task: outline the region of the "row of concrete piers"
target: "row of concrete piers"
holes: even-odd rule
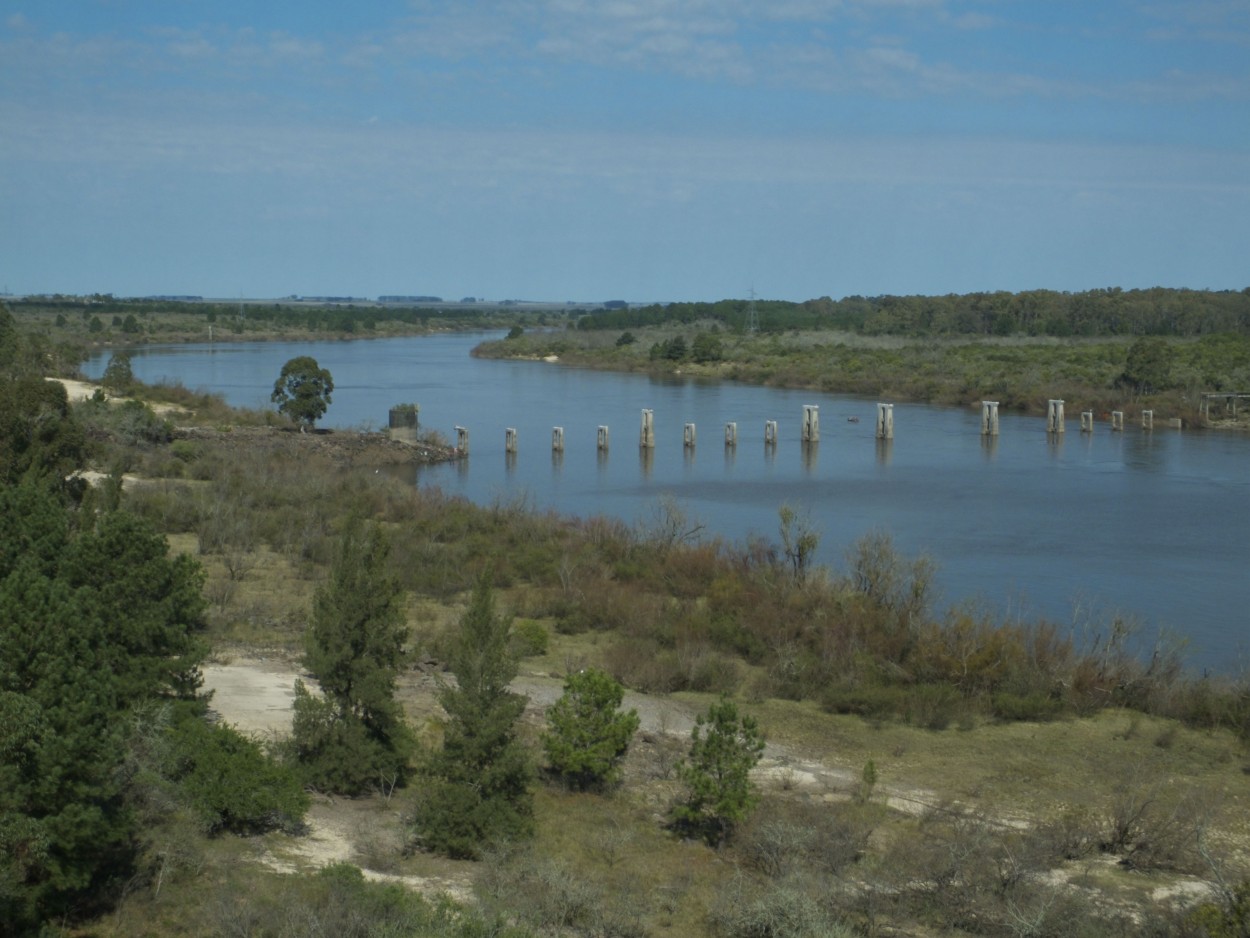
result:
[[[819,410],[818,405],[804,405],[800,437],[803,443],[819,442],[820,437]],[[654,424],[654,412],[650,409],[642,409],[639,444],[642,449],[653,449],[656,444]],[[893,440],[893,404],[878,404],[877,431],[877,439]],[[767,446],[776,446],[779,439],[778,421],[766,420],[764,427],[764,441]],[[689,449],[695,448],[697,443],[697,430],[695,422],[686,422],[683,428],[683,447]],[[738,440],[738,423],[730,421],[724,426],[724,443],[726,447],[736,447]],[[505,431],[505,453],[514,454],[518,451],[518,430],[509,426]],[[467,428],[456,426],[456,449],[463,454],[468,454],[469,437]],[[608,451],[610,443],[609,426],[599,425],[597,429],[597,450]],[[564,452],[564,427],[552,427],[552,452]]]
[[[416,405],[406,405],[397,418],[397,409],[392,410],[390,424],[392,435],[402,439],[410,435],[415,442],[418,410]],[[818,442],[820,438],[819,405],[803,405],[800,439],[804,444]],[[877,403],[875,437],[879,440],[892,440],[894,436],[894,404]],[[999,433],[999,401],[983,401],[981,412],[981,436],[996,437]],[[1064,401],[1052,399],[1047,403],[1046,430],[1049,435],[1065,433]],[[653,449],[656,444],[653,409],[642,409],[638,446],[643,449]],[[775,448],[779,439],[778,421],[766,420],[764,426],[764,444]],[[469,432],[466,427],[455,426],[456,449],[465,456],[469,451]],[[737,447],[739,435],[737,422],[727,422],[724,428],[724,445],[728,448]],[[696,423],[688,422],[683,426],[683,447],[689,449],[695,448],[697,441]],[[509,426],[505,431],[505,452],[514,455],[518,450],[518,430]],[[564,427],[552,427],[551,448],[553,452],[563,452],[565,447]],[[597,429],[597,449],[605,453],[610,447],[609,426],[599,425]],[[1080,415],[1081,433],[1092,433],[1094,429],[1094,411],[1083,411]],[[1110,427],[1112,431],[1123,431],[1125,427],[1124,411],[1111,411]],[[1154,415],[1152,410],[1142,410],[1141,425],[1146,431],[1154,428]],[[850,422],[858,422],[858,418],[850,417]]]
[[[1047,434],[1057,434],[1065,432],[1064,400],[1050,399],[1048,403],[1046,422]],[[982,434],[997,435],[997,402],[984,401],[982,405]],[[1089,410],[1080,412],[1080,429],[1082,433],[1092,433],[1094,429],[1094,412]],[[1112,411],[1110,423],[1112,431],[1123,431],[1125,427],[1125,416],[1123,411]],[[1141,413],[1141,425],[1144,430],[1151,430],[1154,426],[1154,411],[1145,408]]]

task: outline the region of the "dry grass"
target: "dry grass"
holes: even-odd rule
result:
[[[926,838],[926,813],[973,814],[997,830],[1031,831],[1077,807],[1100,824],[1120,806],[1127,786],[1175,801],[1196,791],[1198,805],[1214,819],[1213,845],[1233,856],[1250,852],[1250,809],[1245,748],[1230,733],[1190,730],[1174,722],[1120,709],[1052,723],[995,723],[969,717],[961,727],[937,731],[826,713],[815,702],[776,701],[761,691],[763,670],[742,665],[743,710],[757,718],[769,738],[769,772],[759,774],[767,809],[818,809],[849,801],[866,762],[874,762],[877,780],[870,807],[877,827],[869,841],[870,858],[851,872],[856,879],[877,875],[879,865]],[[685,692],[644,698],[648,716],[626,762],[623,787],[612,795],[575,794],[540,783],[536,791],[537,836],[524,850],[525,861],[560,874],[571,887],[619,904],[619,914],[637,916],[649,935],[707,935],[707,914],[743,860],[732,848],[719,851],[674,837],[663,823],[678,792],[671,769],[688,743],[690,722],[716,695]],[[170,550],[198,556],[205,568],[214,642],[297,652],[320,569],[317,563],[258,543],[240,556],[201,554],[195,533],[171,534]],[[505,856],[480,865],[400,853],[404,824],[418,793],[412,790],[394,797],[323,805],[317,809],[322,828],[338,831],[342,857],[413,884],[478,882],[480,890],[517,888],[527,882]],[[464,596],[411,596],[407,611],[418,669],[403,676],[399,696],[419,737],[429,744],[440,738],[436,674],[429,672],[442,636],[463,615]],[[1109,855],[1094,853],[1055,866],[1049,875],[1075,894],[1087,891],[1107,907],[1141,908],[1168,889],[1196,896],[1194,882],[1168,873],[1130,873]],[[621,635],[593,629],[570,635],[558,632],[556,618],[534,616],[551,633],[547,652],[522,661],[522,681],[547,703],[558,695],[562,677],[583,667],[602,666]],[[252,842],[220,841],[209,846],[209,879],[219,863],[259,863],[262,856],[277,855],[302,870],[317,864],[300,843],[277,835]],[[499,608],[535,612],[529,586],[499,592]],[[125,903],[116,920],[135,929],[100,934],[151,934]],[[522,736],[537,747],[542,705],[530,708]],[[186,884],[188,904],[204,901],[211,887],[200,878]],[[153,906],[154,921],[174,922]]]
[[[895,723],[875,724],[857,717],[825,714],[814,704],[771,700],[751,708],[774,741],[822,762],[858,772],[869,758],[874,761],[881,789],[931,790],[943,801],[956,800],[1002,816],[1044,818],[1068,805],[1095,805],[1110,802],[1121,776],[1116,767],[1143,767],[1151,776],[1178,781],[1210,792],[1228,805],[1227,820],[1243,836],[1250,837],[1246,809],[1250,804],[1245,783],[1247,760],[1243,746],[1229,733],[1186,729],[1175,722],[1121,710],[1106,710],[1088,718],[1042,723],[984,723],[969,729],[927,730]]]

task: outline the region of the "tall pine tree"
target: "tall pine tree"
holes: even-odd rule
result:
[[[429,785],[415,819],[417,839],[425,847],[453,857],[476,858],[490,845],[527,836],[532,832],[532,795],[529,789],[533,771],[527,754],[517,738],[515,726],[525,707],[526,698],[507,689],[518,668],[509,646],[510,619],[496,613],[488,576],[482,576],[475,589],[469,608],[462,619],[449,664],[457,683],[442,687],[438,699],[448,715],[442,749],[430,758]]]
[[[405,782],[414,742],[395,696],[397,675],[406,661],[404,646],[408,636],[401,588],[388,569],[389,544],[382,530],[357,519],[350,521],[340,541],[329,579],[316,591],[305,651],[305,664],[321,686],[322,697],[316,696],[297,682],[292,745],[311,785],[343,794],[359,794],[376,787],[388,790]]]
[[[166,542],[144,522],[120,513],[78,518],[85,530],[74,532],[63,498],[50,487],[28,483],[16,487],[0,484],[0,920],[18,935],[50,917],[88,910],[113,896],[112,886],[130,875],[138,830],[126,802],[122,762],[128,719],[135,704],[154,699],[192,698],[199,681],[198,666],[203,649],[196,633],[203,625],[199,570],[192,560],[169,557]]]

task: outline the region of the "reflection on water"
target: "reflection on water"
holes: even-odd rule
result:
[[[876,460],[879,466],[888,467],[891,463],[893,452],[893,440],[878,438],[876,441]]]
[[[1151,472],[1160,471],[1166,459],[1168,449],[1166,445],[1156,444],[1156,434],[1162,431],[1146,430],[1141,432],[1125,436],[1125,443],[1123,447],[1123,458],[1125,467],[1137,470]]]
[[[802,465],[805,472],[810,475],[818,468],[819,456],[819,449],[820,445],[818,441],[810,441],[800,443]]]
[[[1065,443],[1066,434],[1046,434],[1043,416],[1002,415],[999,437],[981,436],[981,410],[900,405],[894,440],[876,440],[873,402],[854,398],[661,377],[580,371],[538,362],[490,362],[467,355],[481,337],[459,335],[355,342],[242,344],[137,350],[131,361],[136,377],[219,391],[234,405],[263,408],[284,361],[310,354],[333,373],[337,390],[325,423],[330,426],[385,425],[389,408],[404,401],[420,403],[422,427],[454,440],[457,425],[472,431],[473,455],[456,463],[410,468],[407,480],[489,504],[521,494],[533,507],[586,516],[600,514],[638,524],[663,497],[673,497],[713,535],[740,542],[755,534],[776,540],[782,503],[808,513],[821,538],[817,561],[837,567],[854,541],[872,530],[888,531],[900,552],[934,556],[945,605],[976,596],[1026,618],[1043,616],[1063,625],[1082,619],[1092,597],[1100,609],[1178,630],[1190,638],[1193,662],[1228,670],[1244,642],[1250,598],[1243,559],[1250,554],[1250,526],[1239,509],[1250,497],[1250,439],[1244,436],[1126,426],[1121,433],[1097,429]],[[741,445],[703,456],[683,445],[683,426],[721,427],[736,422]],[[653,410],[655,446],[641,448],[631,428],[612,450],[596,443],[599,427],[636,428],[643,408]],[[800,444],[804,405],[817,405],[823,414],[820,444]],[[566,428],[566,449],[543,454],[554,425]],[[83,368],[89,377],[100,376],[112,352],[103,352]],[[506,427],[517,428],[518,452],[505,453]],[[769,421],[777,421],[776,442],[760,444]]]
[[[654,463],[655,451],[653,447],[639,446],[639,459],[641,472],[644,479],[649,479],[652,475],[654,467]]]

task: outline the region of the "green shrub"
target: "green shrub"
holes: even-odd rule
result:
[[[912,688],[907,696],[905,713],[906,721],[910,724],[932,730],[944,730],[967,710],[965,703],[957,689],[950,685],[936,684],[926,684]]]
[[[333,863],[308,876],[283,876],[259,889],[252,883],[226,882],[217,901],[205,910],[209,918],[196,926],[208,925],[205,933],[224,935],[245,935],[257,938],[304,938],[308,936],[341,936],[345,938],[391,938],[420,935],[424,938],[532,938],[531,931],[457,904],[446,898],[427,899],[401,884],[369,882],[358,867],[345,863]]]
[[[991,711],[996,718],[1008,722],[1044,722],[1056,719],[1061,715],[1063,708],[1062,702],[1046,694],[1038,693],[1023,695],[1006,692],[998,692],[991,697]]]
[[[543,624],[532,619],[519,619],[513,624],[510,639],[512,651],[518,658],[542,656],[547,653],[550,638],[548,630]]]
[[[698,715],[691,736],[691,745],[687,758],[677,767],[678,776],[687,789],[686,797],[672,808],[674,820],[678,826],[696,832],[714,845],[721,844],[750,813],[758,801],[755,786],[749,776],[764,752],[764,738],[754,718],[739,714],[736,706],[726,697],[710,707],[707,713]]]
[[[194,442],[182,439],[171,442],[170,451],[173,456],[183,462],[188,463],[193,462],[201,456],[201,448]]]
[[[822,696],[822,707],[829,712],[858,715],[870,719],[883,719],[895,716],[902,711],[907,689],[876,685],[862,685],[860,686],[835,686],[828,688]]]
[[[621,712],[624,689],[605,672],[591,668],[571,675],[565,680],[563,696],[547,711],[549,729],[543,736],[543,748],[551,768],[571,786],[584,789],[612,784],[619,776],[619,766],[639,725],[637,711]]]
[[[308,806],[308,798],[294,773],[283,765],[267,757],[258,745],[228,725],[210,725],[200,718],[188,716],[175,724],[172,730],[170,758],[170,777],[176,782],[207,832],[256,833],[273,829],[289,830],[298,827]]]

